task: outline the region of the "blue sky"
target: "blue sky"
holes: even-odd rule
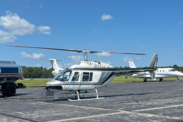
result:
[[[154,53],[158,53],[159,59],[158,66],[170,66],[176,64],[183,67],[183,0],[155,0],[151,1],[143,0],[88,0],[33,0],[0,0],[0,36],[1,60],[15,60],[18,64],[28,66],[43,66],[47,68],[50,68],[50,63],[45,61],[37,61],[33,58],[43,58],[47,59],[51,58],[62,59],[65,61],[57,62],[65,68],[72,64],[75,64],[78,58],[82,59],[83,54],[73,53],[62,51],[31,49],[7,47],[6,45],[40,46],[41,47],[51,47],[69,49],[77,49],[82,50],[84,49],[98,51],[143,53],[147,54],[144,56],[111,54],[105,54],[99,55],[93,54],[89,54],[89,60],[96,61],[100,60],[104,62],[107,62],[114,66],[128,66],[128,60],[132,59],[137,66],[148,66]]]

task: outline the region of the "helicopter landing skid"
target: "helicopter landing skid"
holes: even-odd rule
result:
[[[103,99],[105,98],[100,98],[99,99],[98,94],[102,94],[103,93],[98,93],[97,89],[95,89],[96,93],[84,94],[80,94],[77,90],[76,93],[78,94],[72,94],[74,97],[74,95],[77,96],[78,99],[68,99],[68,101],[79,101],[90,100]],[[96,98],[85,99],[81,99],[80,96],[81,95],[94,95],[92,94],[96,94]]]

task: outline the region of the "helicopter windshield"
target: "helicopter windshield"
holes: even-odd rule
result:
[[[72,71],[67,69],[65,70],[63,70],[56,74],[56,76],[54,78],[55,80],[64,81],[64,82],[69,80],[70,76]]]

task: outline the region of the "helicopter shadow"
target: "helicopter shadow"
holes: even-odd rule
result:
[[[30,93],[16,93],[15,97],[16,96],[28,95],[32,93]]]
[[[127,94],[113,95],[100,95],[99,98],[101,97],[108,98],[114,97],[125,96],[141,95],[144,95],[158,93],[162,93],[160,92],[153,92],[149,93],[143,93],[131,94]],[[67,98],[61,98],[53,99],[45,100],[45,102],[51,102],[64,101],[68,101],[69,98],[72,98],[73,100],[77,100],[77,97],[69,97]],[[79,98],[83,99],[87,99],[96,98],[96,96],[89,96],[91,97],[86,96],[82,96]]]
[[[128,94],[124,94],[114,95],[102,95],[99,97],[106,97],[106,98],[110,97],[114,97],[123,96],[127,96],[140,95],[146,95],[151,94],[160,93],[162,92],[153,92],[149,93],[137,93],[133,94],[133,93]]]

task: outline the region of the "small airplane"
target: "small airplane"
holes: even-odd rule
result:
[[[142,68],[115,68],[111,66],[108,64],[100,62],[100,61],[96,62],[88,61],[87,53],[103,53],[103,51],[97,51],[77,50],[63,49],[57,48],[37,47],[23,46],[19,46],[9,45],[7,46],[14,47],[33,48],[44,49],[57,50],[68,51],[73,52],[84,53],[84,61],[83,61],[78,65],[73,65],[69,68],[62,70],[55,75],[50,81],[46,83],[46,87],[44,91],[43,91],[46,95],[46,96],[50,95],[54,95],[54,90],[68,91],[73,91],[76,93],[72,96],[77,96],[77,100],[85,100],[80,98],[81,95],[92,95],[96,94],[96,98],[93,99],[103,99],[98,97],[98,92],[97,88],[100,87],[110,84],[113,80],[113,78],[117,75],[121,75],[132,74],[140,72],[150,72],[151,78],[154,79],[155,73],[154,71],[156,70],[157,62],[158,61],[157,54],[154,54],[154,55],[149,66],[150,67]],[[106,53],[127,54],[140,55],[144,55],[146,54],[136,53],[116,52],[104,52]],[[96,93],[84,93],[88,90],[93,90],[94,88]],[[70,101],[74,101],[76,100],[68,99]],[[83,94],[80,92],[83,92],[84,90]]]
[[[155,79],[152,80],[156,80],[157,77],[159,80],[159,81],[163,81],[163,78],[176,77],[178,82],[179,80],[180,82],[179,77],[183,77],[183,73],[178,71],[173,68],[157,68],[156,72],[155,73]],[[139,73],[133,74],[132,77],[139,78],[144,78],[144,82],[146,82],[148,78],[152,78],[151,77],[149,72],[141,72]],[[133,61],[131,60],[129,60],[129,64],[130,68],[136,68],[136,67]]]
[[[64,69],[59,67],[57,63],[57,61],[63,61],[63,59],[59,60],[61,59],[34,59],[37,60],[50,61],[53,69],[52,73],[54,77],[54,75],[55,75],[60,71],[64,70]]]

